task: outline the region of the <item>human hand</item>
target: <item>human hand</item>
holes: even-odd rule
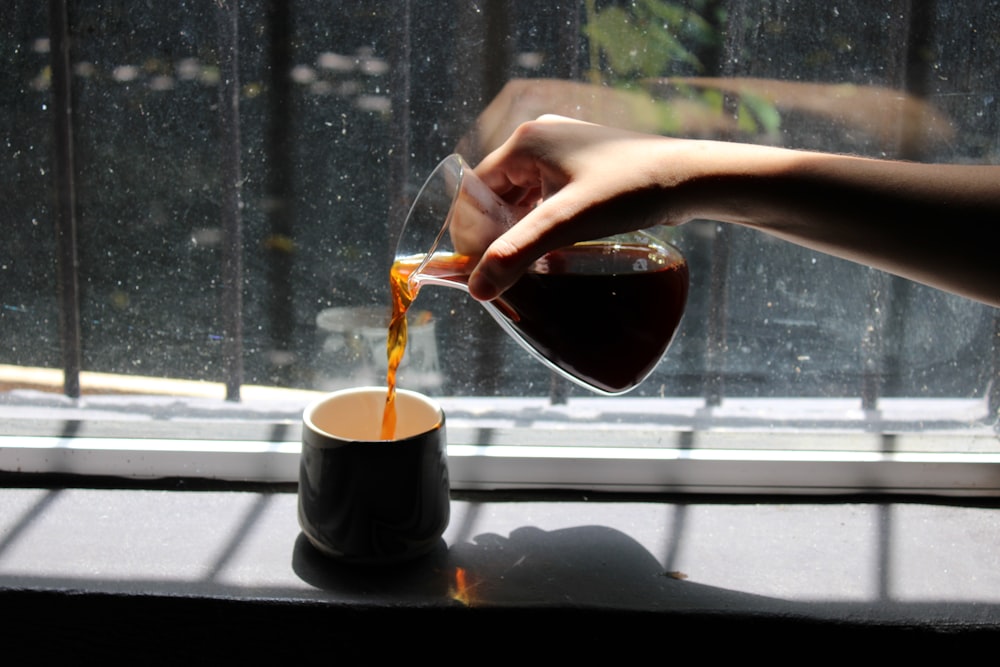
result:
[[[485,184],[509,204],[517,207],[534,206],[521,220],[493,242],[482,256],[469,281],[470,293],[477,299],[490,300],[502,293],[537,259],[548,252],[578,242],[649,227],[662,222],[682,222],[684,217],[665,194],[665,185],[657,165],[667,164],[673,140],[550,115],[519,126],[502,146],[484,158],[474,170]]]

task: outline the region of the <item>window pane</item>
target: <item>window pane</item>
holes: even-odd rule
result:
[[[72,25],[76,36],[74,89],[76,121],[82,329],[84,369],[113,373],[221,380],[220,343],[222,339],[220,253],[222,240],[219,109],[219,50],[215,16],[210,3],[183,4],[109,3],[80,3],[72,8]],[[248,113],[247,146],[254,146],[254,116]]]
[[[50,45],[48,34],[48,15],[41,3],[18,2],[7,9],[0,35],[4,56],[0,61],[0,77],[5,93],[0,100],[0,118],[3,158],[0,162],[0,179],[3,195],[0,202],[6,233],[0,248],[0,283],[3,288],[0,314],[0,337],[4,342],[0,356],[0,363],[55,367],[59,366],[58,316],[56,294],[55,238],[52,219],[52,141]]]
[[[792,3],[776,1],[614,1],[441,3],[418,7],[402,3],[239,3],[237,44],[228,44],[219,25],[233,17],[215,3],[69,2],[83,370],[114,374],[225,382],[234,371],[225,354],[227,312],[240,316],[240,377],[243,383],[316,390],[383,381],[388,266],[408,201],[436,163],[458,147],[475,161],[520,121],[550,110],[673,136],[705,137],[923,161],[994,163],[999,149],[997,7],[977,2]],[[693,275],[688,310],[674,344],[654,374],[631,397],[703,398],[710,406],[734,398],[850,398],[872,408],[882,397],[985,399],[995,372],[997,314],[990,308],[749,231],[701,221],[661,232],[685,252]],[[10,233],[0,252],[4,289],[0,365],[59,368],[58,299],[53,227],[51,78],[48,12],[16,0],[3,29],[5,96],[0,119],[7,131],[2,171]],[[417,299],[402,386],[446,396],[539,397],[557,403],[586,395],[529,358],[473,300],[454,290],[427,287]],[[230,209],[223,196],[227,150],[239,153],[240,209]],[[477,118],[498,94],[521,91],[498,127],[477,125]],[[241,305],[226,297],[225,248],[239,253]],[[227,84],[238,90],[238,138],[228,132],[221,112]],[[225,79],[225,55],[238,57],[238,82]],[[227,216],[239,222],[238,236],[224,226]]]

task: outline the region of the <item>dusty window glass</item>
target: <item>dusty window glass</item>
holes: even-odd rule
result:
[[[672,136],[708,137],[912,160],[981,163],[997,160],[998,9],[976,2],[787,3],[783,0],[586,2],[270,3],[147,2],[67,3],[82,369],[111,374],[224,382],[234,371],[225,351],[228,317],[238,317],[238,377],[242,383],[312,389],[381,381],[389,261],[407,201],[437,161],[458,148],[474,161],[519,121],[550,110]],[[996,313],[990,308],[742,229],[699,221],[664,232],[691,262],[691,298],[680,332],[660,367],[631,397],[702,397],[711,404],[733,397],[985,398],[996,375]],[[15,0],[0,30],[4,90],[0,121],[6,129],[2,173],[7,238],[0,251],[3,286],[0,362],[6,368],[60,368],[62,345],[54,237],[51,21],[46,6]],[[456,291],[428,288],[416,301],[410,360],[400,384],[446,396],[584,396],[523,353],[474,302]],[[512,103],[497,123],[476,122],[499,94]],[[225,86],[236,86],[237,123],[224,123]],[[221,192],[236,173],[240,206],[230,206]],[[229,277],[222,268],[226,248],[234,248],[240,265]],[[240,304],[226,296],[226,281],[237,280]],[[225,158],[235,149],[240,157],[235,172]]]
[[[1,363],[59,367],[58,338],[53,335],[58,319],[54,294],[55,286],[54,237],[51,215],[51,130],[49,87],[49,46],[47,13],[40,3],[14,3],[0,33],[5,56],[0,63],[0,78],[6,91],[0,102],[0,125],[3,129],[3,158],[0,168],[3,195],[0,204],[7,230],[4,243],[0,244],[0,282],[3,286],[0,316],[0,333],[4,341]]]

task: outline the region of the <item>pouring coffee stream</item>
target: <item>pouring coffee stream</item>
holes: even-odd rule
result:
[[[381,429],[381,439],[390,440],[394,438],[397,420],[395,406],[397,372],[405,351],[408,329],[406,314],[412,299],[408,286],[395,270],[395,263],[390,273],[390,288],[392,300],[392,311],[387,336],[387,393]]]
[[[617,395],[633,389],[651,373],[671,343],[685,309],[689,281],[687,263],[679,249],[649,233],[639,231],[576,244],[546,254],[499,298],[481,304],[513,339],[552,370],[598,394]],[[406,311],[423,285],[434,284],[468,291],[468,279],[480,256],[489,244],[518,220],[525,211],[514,210],[478,180],[459,155],[451,155],[439,164],[420,190],[405,221],[390,274],[393,309],[387,339],[388,368],[386,405],[381,437],[391,440],[395,427],[394,397],[397,371],[405,349],[407,332]]]

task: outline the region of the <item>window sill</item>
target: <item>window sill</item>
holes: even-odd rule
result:
[[[78,656],[82,652],[158,651],[164,658],[216,656],[287,659],[320,644],[361,659],[373,648],[406,657],[412,640],[461,655],[586,655],[609,648],[619,653],[704,638],[741,650],[750,645],[786,646],[788,637],[821,639],[856,650],[855,638],[915,647],[925,641],[997,641],[1000,625],[1000,516],[996,508],[1000,478],[995,431],[977,403],[885,405],[879,414],[859,416],[854,405],[804,401],[765,405],[734,402],[710,411],[694,401],[675,401],[652,422],[641,402],[572,400],[568,406],[548,406],[544,400],[446,399],[454,490],[452,522],[437,553],[391,572],[340,567],[316,554],[299,533],[295,511],[300,411],[306,397],[229,404],[213,399],[165,397],[90,397],[78,402],[10,393],[1,409],[0,469],[12,473],[0,497],[0,604],[19,613],[7,626],[30,655]],[[931,429],[906,429],[915,411]],[[457,592],[457,568],[467,572],[468,591]],[[386,647],[385,627],[402,640]],[[323,628],[321,638],[306,642],[313,627]],[[68,639],[46,643],[52,632]]]
[[[357,658],[372,650],[404,655],[414,647],[392,640],[422,638],[424,650],[532,656],[554,651],[563,656],[609,649],[630,654],[639,649],[710,638],[744,651],[748,644],[792,648],[787,638],[906,640],[896,648],[913,648],[923,641],[996,641],[1000,618],[1000,514],[992,506],[906,500],[890,503],[854,498],[831,503],[790,499],[552,495],[455,494],[451,523],[437,552],[406,566],[387,570],[343,567],[315,553],[298,531],[295,493],[288,489],[229,490],[97,489],[35,486],[0,489],[2,525],[0,547],[0,599],[8,610],[17,609],[4,651],[23,648],[31,655],[76,655],[97,651],[155,651],[163,660],[225,653],[231,657],[294,656],[318,646]],[[458,591],[457,569],[465,570],[467,590]],[[535,643],[548,637],[571,643]],[[715,653],[726,646],[699,645]]]

